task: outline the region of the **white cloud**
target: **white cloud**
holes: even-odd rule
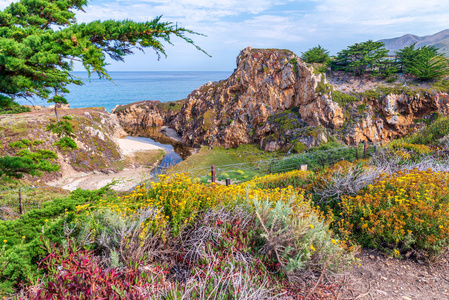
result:
[[[79,21],[87,22],[99,19],[131,19],[137,21],[152,20],[155,16],[163,15],[163,21],[175,22],[179,25],[207,35],[207,38],[191,36],[196,42],[214,56],[211,60],[184,42],[174,39],[175,47],[167,46],[169,59],[155,64],[157,68],[181,69],[187,66],[200,65],[214,69],[233,69],[235,57],[239,50],[247,46],[277,48],[288,48],[299,54],[311,47],[320,44],[335,53],[349,45],[369,39],[375,40],[399,36],[408,33],[419,35],[432,34],[449,27],[449,0],[274,0],[109,0],[93,0],[86,8],[87,13],[80,12],[76,15]],[[13,0],[0,0],[0,9],[5,7]],[[134,65],[125,65],[125,69],[132,70]],[[136,55],[129,61],[137,61],[140,56]],[[123,69],[123,63],[116,66]],[[153,62],[150,67],[154,69]]]
[[[1,0],[0,3],[0,10],[1,10],[5,9],[8,5],[14,2],[18,2],[20,0]]]

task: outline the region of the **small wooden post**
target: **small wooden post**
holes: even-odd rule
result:
[[[19,213],[21,216],[23,212],[22,207],[22,199],[21,190],[20,187],[18,192],[19,208]]]
[[[366,159],[367,149],[367,144],[368,143],[364,142],[363,153],[363,159]]]
[[[301,165],[301,166],[300,170],[303,171],[307,171],[307,169],[308,165]]]
[[[358,150],[358,146],[353,147],[355,148],[356,160],[360,159],[359,158]]]
[[[377,153],[377,144],[375,144],[374,147],[374,155],[378,154]]]
[[[214,183],[215,183],[216,179],[216,172],[214,164],[212,167],[211,165],[211,182]]]
[[[226,178],[226,186],[230,186],[231,184],[231,179],[230,178]]]

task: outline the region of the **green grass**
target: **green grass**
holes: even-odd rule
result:
[[[189,172],[189,170],[193,170],[204,169],[206,174],[212,165],[218,166],[242,163],[248,163],[275,158],[277,153],[263,151],[253,144],[248,144],[246,145],[241,145],[236,148],[225,149],[222,147],[215,147],[214,149],[210,149],[206,146],[202,146],[197,154],[191,156],[185,160],[167,170],[168,174],[185,172]],[[255,174],[251,174],[252,177]]]

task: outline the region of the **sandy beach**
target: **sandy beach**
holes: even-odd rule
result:
[[[124,138],[126,139],[117,139],[117,143],[120,147],[122,152],[125,156],[130,155],[136,152],[141,151],[156,150],[161,149],[162,151],[162,148],[148,143],[137,141],[128,139]]]
[[[106,174],[98,172],[77,172],[69,165],[65,165],[61,169],[63,176],[61,179],[48,183],[48,185],[63,188],[72,191],[78,188],[91,190],[98,189],[114,181],[118,182],[111,188],[117,191],[127,191],[131,189],[142,181],[150,176],[150,173],[153,168],[144,167],[130,168],[125,168],[119,172]],[[162,148],[148,143],[132,140],[126,138],[124,139],[117,139],[117,143],[120,147],[122,152],[125,156],[131,156],[137,152],[160,150],[164,150]]]

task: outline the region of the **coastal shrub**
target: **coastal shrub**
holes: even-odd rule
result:
[[[357,147],[346,147],[334,142],[329,142],[321,146],[312,148],[304,152],[287,157],[275,163],[271,167],[271,172],[276,173],[285,172],[300,169],[302,165],[308,165],[308,169],[313,171],[315,170],[322,169],[343,160],[350,161],[354,161],[363,157],[363,149],[361,145]],[[374,147],[370,145],[367,149],[367,158],[371,157],[374,151]]]
[[[316,176],[311,184],[309,185],[308,190],[312,193],[314,202],[318,205],[323,207],[328,206],[334,208],[339,204],[341,195],[357,195],[358,192],[369,184],[375,181],[381,172],[381,169],[368,165],[366,161],[360,160],[353,163],[346,161],[342,161],[337,163],[332,166],[327,168]]]
[[[66,136],[64,137],[63,137],[58,141],[54,143],[57,147],[58,145],[61,150],[66,150],[70,149],[74,150],[78,149],[78,147],[75,141],[71,138],[67,136]]]
[[[338,91],[334,91],[330,94],[332,94],[332,100],[335,102],[339,104],[339,106],[343,108],[347,106],[347,105],[359,100],[359,99],[354,96]]]
[[[400,171],[391,175],[383,175],[374,183],[369,185],[356,196],[345,196],[341,197],[340,214],[338,226],[342,232],[353,238],[363,246],[372,248],[381,247],[398,251],[403,254],[413,250],[426,255],[435,255],[446,249],[449,244],[449,198],[448,185],[449,173],[441,172],[411,170],[409,171]]]
[[[138,211],[155,207],[156,211],[153,220],[146,225],[147,230],[165,237],[165,230],[169,227],[173,235],[179,235],[183,228],[194,223],[199,215],[209,208],[213,208],[222,205],[232,205],[244,201],[248,196],[251,200],[256,197],[261,198],[269,198],[273,201],[284,198],[295,193],[293,189],[288,188],[278,190],[248,189],[242,185],[237,185],[225,186],[217,184],[208,185],[193,181],[185,174],[174,174],[169,176],[159,175],[160,182],[140,185],[130,194],[119,198],[114,201],[100,201],[94,204],[87,204],[78,207],[78,211],[91,211],[97,209],[107,209],[115,211],[124,217],[134,214]]]
[[[124,299],[176,299],[180,297],[184,299],[208,299],[212,296],[216,299],[227,299],[233,297],[245,298],[249,295],[264,299],[278,299],[280,280],[270,273],[259,258],[246,259],[238,254],[246,253],[246,257],[250,257],[244,248],[251,249],[245,244],[254,239],[246,233],[254,230],[253,223],[239,218],[239,214],[226,214],[219,211],[207,214],[199,227],[191,231],[184,245],[180,245],[175,251],[166,250],[164,256],[168,256],[170,260],[176,261],[176,265],[171,267],[162,261],[153,262],[149,264],[126,265],[119,268],[115,267],[104,267],[99,258],[94,251],[82,250],[71,242],[64,248],[55,248],[40,266],[47,275],[39,285],[32,286],[22,293],[29,298],[43,297],[74,298],[86,297],[93,298]],[[185,263],[178,257],[178,253],[186,253],[190,257],[189,253],[200,254],[193,260],[188,260],[188,270],[183,267]],[[215,235],[213,240],[206,234],[212,231]],[[199,247],[201,243],[207,247]]]
[[[3,95],[0,95],[0,115],[7,114],[16,114],[25,112],[29,112],[31,111],[30,107],[23,106],[14,101],[10,98]]]
[[[424,155],[429,155],[432,151],[430,148],[425,145],[409,143],[406,142],[401,140],[396,140],[398,141],[393,141],[387,146],[393,150],[393,154],[405,160],[411,159],[414,160],[418,159]]]
[[[57,158],[56,154],[52,151],[39,149],[34,152],[30,151],[27,149],[22,149],[16,153],[18,156],[4,156],[0,157],[0,177],[4,176],[12,178],[22,178],[25,174],[29,174],[33,176],[41,176],[43,171],[47,172],[58,171],[60,166],[52,162]]]
[[[65,120],[64,121],[60,121],[55,123],[52,123],[47,126],[46,131],[50,131],[55,134],[60,138],[65,136],[69,137],[74,138],[75,136],[74,130],[72,125],[69,121]]]
[[[309,171],[296,170],[294,171],[277,174],[271,174],[264,176],[255,178],[245,183],[248,186],[264,189],[286,188],[290,186],[294,188],[304,188],[308,184],[309,184],[313,176],[313,172]]]
[[[93,252],[79,249],[69,244],[66,248],[54,248],[42,263],[41,270],[47,274],[46,279],[41,284],[30,289],[26,294],[28,299],[98,299],[102,298],[113,299],[148,299],[142,290],[147,288],[150,289],[156,285],[148,281],[149,276],[151,279],[152,270],[143,271],[136,268],[123,270],[111,269],[102,269]]]
[[[292,150],[292,152],[298,154],[296,153],[300,153],[308,149],[308,148],[305,144],[300,142],[296,142],[293,147]]]
[[[63,228],[64,222],[70,222],[74,217],[73,213],[76,206],[89,201],[94,201],[107,194],[107,187],[96,191],[91,191],[75,190],[68,198],[62,198],[43,204],[41,208],[33,210],[23,215],[22,218],[10,221],[0,221],[0,241],[3,245],[0,257],[0,294],[11,293],[18,284],[35,283],[40,274],[37,270],[37,262],[44,258],[47,253],[43,246],[42,236],[44,236],[53,243],[61,243],[64,237]]]
[[[301,271],[311,268],[315,270],[322,270],[327,267],[334,272],[340,270],[351,263],[351,257],[344,249],[347,244],[333,237],[332,231],[329,230],[329,225],[318,211],[305,199],[301,202],[292,205],[293,198],[288,201],[274,201],[253,199],[253,203],[256,216],[262,230],[260,235],[264,242],[261,252],[272,257],[278,262],[281,268],[290,279],[297,280],[301,278]]]
[[[422,130],[414,134],[406,140],[408,142],[413,144],[436,145],[442,144],[439,140],[448,135],[449,135],[449,117],[440,117],[432,123],[426,127]]]
[[[304,195],[304,190],[288,188],[263,189],[245,184],[228,186],[214,184],[208,185],[192,181],[184,173],[170,176],[160,175],[160,182],[139,186],[130,194],[114,198],[94,200],[76,207],[76,214],[69,213],[77,243],[69,242],[62,248],[53,248],[39,271],[48,275],[28,290],[28,295],[60,295],[78,297],[80,292],[100,296],[107,292],[110,298],[140,297],[139,291],[147,290],[144,299],[158,299],[168,295],[207,300],[211,295],[222,298],[244,297],[251,295],[265,299],[278,299],[281,292],[290,294],[297,290],[321,293],[329,288],[326,284],[311,290],[302,280],[304,274],[341,270],[353,262],[353,255],[346,250],[347,244],[335,237],[329,227],[329,221]],[[90,241],[89,247],[95,252],[85,251],[80,248],[83,240]],[[285,178],[285,174],[278,174],[280,182]],[[286,284],[286,277],[292,285]],[[275,181],[275,174],[270,178]]]
[[[318,82],[316,89],[315,87],[315,92],[321,94],[321,95],[326,94],[333,91],[333,89],[332,85],[325,83],[324,80],[320,80],[322,81]]]

